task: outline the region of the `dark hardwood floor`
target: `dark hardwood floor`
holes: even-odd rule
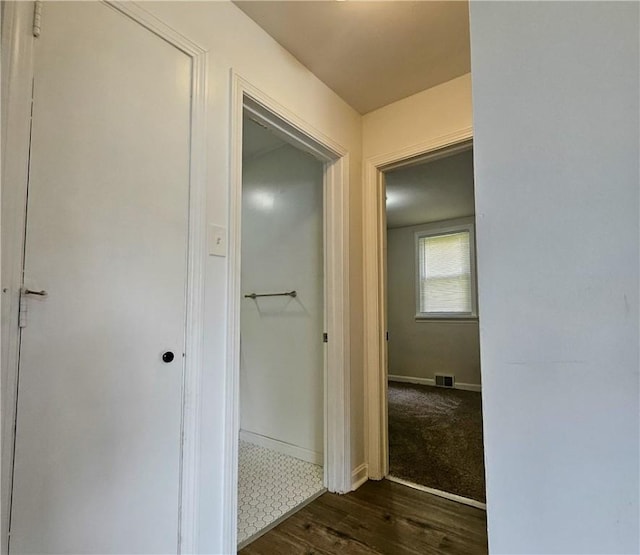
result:
[[[393,555],[456,554],[487,554],[486,512],[385,480],[379,482],[369,481],[356,491],[345,495],[326,493],[240,551],[241,555],[267,555],[282,554],[303,555],[343,554],[363,555],[384,554]]]

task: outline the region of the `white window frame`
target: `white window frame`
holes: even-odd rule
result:
[[[415,244],[414,248],[415,258],[415,292],[416,320],[452,320],[477,319],[478,315],[477,302],[475,227],[473,222],[460,223],[444,222],[438,222],[438,223],[427,225],[415,232]],[[427,237],[433,237],[452,234],[461,232],[469,232],[470,259],[471,308],[471,312],[421,312],[420,301],[420,282],[419,243],[420,239]]]

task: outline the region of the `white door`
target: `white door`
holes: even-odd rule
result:
[[[28,320],[21,337],[15,458],[10,537],[10,553],[175,553],[178,539],[179,483],[189,180],[190,58],[139,24],[104,4],[92,2],[43,2],[41,35],[36,40],[33,116],[24,272],[26,288],[47,290],[48,296],[27,295]],[[162,362],[165,351],[175,354],[173,362]]]

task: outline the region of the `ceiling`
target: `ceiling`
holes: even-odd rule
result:
[[[387,228],[401,227],[471,216],[475,214],[474,197],[473,154],[472,149],[463,152],[418,165],[385,172],[387,207]]]
[[[365,113],[470,72],[469,19],[467,1],[378,1],[363,0],[349,1],[279,1],[263,0],[253,1],[235,0],[235,4],[312,72],[361,114]]]
[[[246,115],[243,118],[243,140],[242,144],[243,154],[243,159],[247,159],[261,155],[278,148],[282,146],[286,143],[268,129],[250,119]]]

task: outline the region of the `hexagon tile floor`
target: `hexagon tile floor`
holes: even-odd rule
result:
[[[322,467],[245,441],[240,441],[239,450],[238,489],[238,545],[244,545],[250,539],[255,539],[266,528],[302,503],[324,490]]]

